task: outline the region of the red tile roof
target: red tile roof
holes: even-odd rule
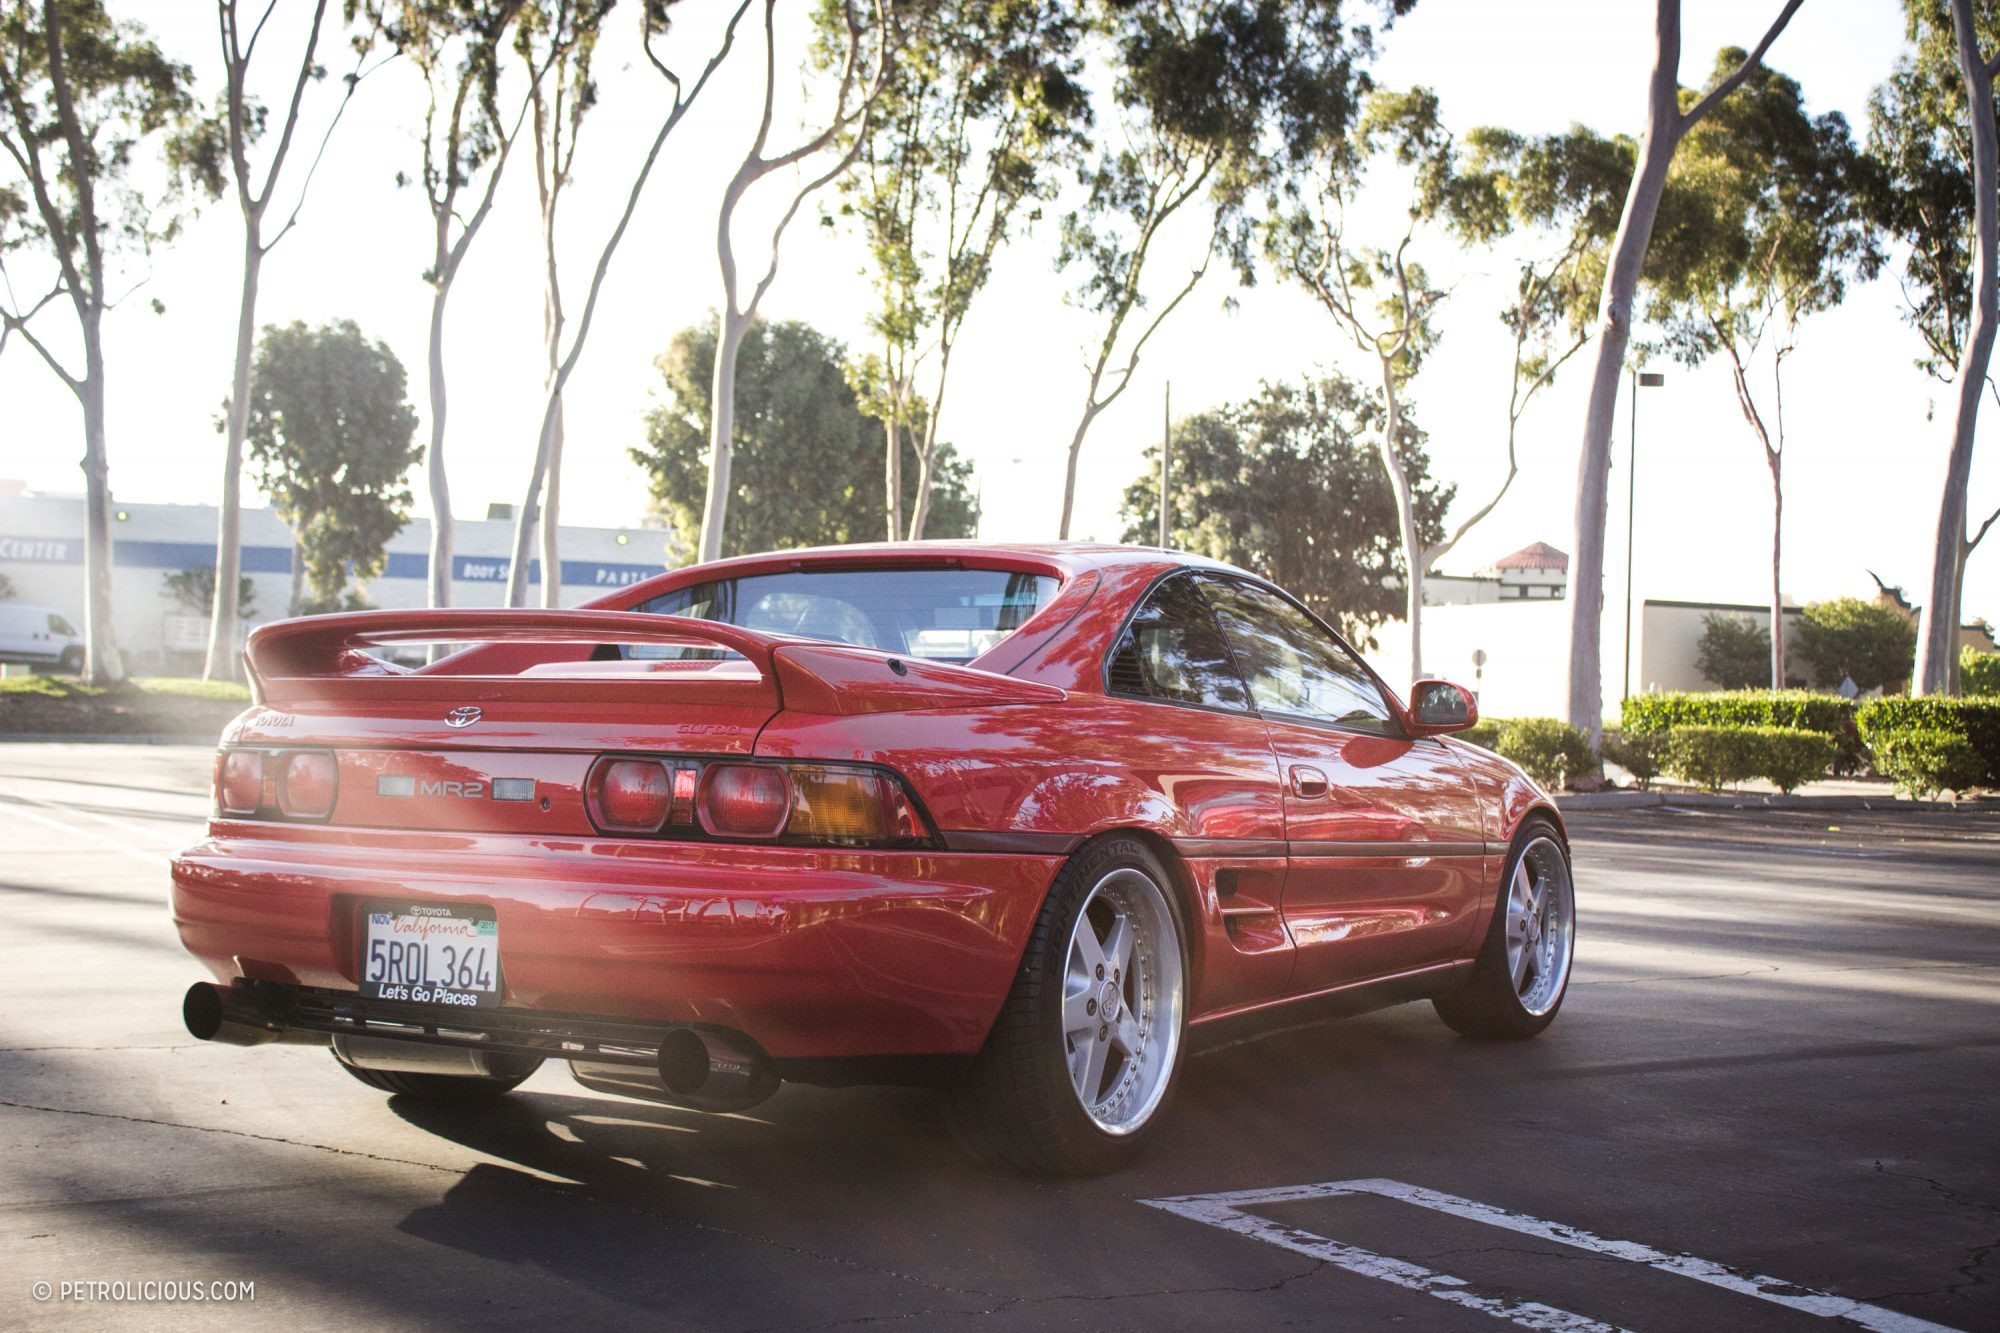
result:
[[[1494,568],[1501,570],[1567,570],[1568,558],[1567,554],[1542,542],[1536,542],[1494,562]]]

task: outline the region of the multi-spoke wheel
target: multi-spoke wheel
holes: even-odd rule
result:
[[[1139,868],[1121,867],[1107,872],[1091,890],[1072,926],[1064,983],[1063,1040],[1065,1060],[1078,1100],[1093,1122],[1107,1133],[1123,1134],[1144,1124],[1163,1097],[1178,1046],[1181,973],[1179,946],[1171,912],[1158,884]]]
[[[1544,820],[1532,820],[1517,840],[1490,930],[1467,983],[1433,1002],[1444,1021],[1460,1033],[1482,1038],[1515,1039],[1536,1035],[1552,1021],[1565,995],[1574,952],[1575,904],[1569,857],[1554,829]]]
[[[1120,837],[1096,842],[1074,857],[1053,885],[1024,956],[1015,986],[969,1076],[951,1092],[952,1124],[975,1150],[1027,1170],[1068,1174],[1107,1170],[1129,1159],[1166,1098],[1179,1063],[1184,1014],[1186,965],[1181,932],[1166,873],[1144,843]]]

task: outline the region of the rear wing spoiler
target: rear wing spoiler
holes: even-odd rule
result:
[[[703,702],[751,704],[811,713],[838,714],[1061,701],[1063,689],[963,666],[905,657],[886,651],[753,631],[720,622],[628,611],[441,608],[332,614],[274,622],[252,631],[244,654],[255,700],[271,706],[350,702],[637,701],[662,689]],[[688,647],[731,652],[741,661],[602,659],[598,650],[605,645]],[[399,667],[368,650],[435,643],[474,645],[424,668]]]

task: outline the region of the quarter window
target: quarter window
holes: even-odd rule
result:
[[[1354,654],[1291,602],[1257,586],[1228,579],[1206,579],[1202,582],[1235,660],[1247,682],[1254,707],[1263,712],[1375,732],[1394,731],[1393,714],[1372,677]]]
[[[1143,696],[1174,702],[1247,710],[1248,694],[1231,661],[1226,644],[1192,578],[1179,574],[1160,584],[1135,615],[1110,656],[1106,684],[1111,693]]]

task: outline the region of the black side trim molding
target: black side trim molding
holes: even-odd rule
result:
[[[1486,849],[1485,843],[1477,841],[1456,842],[1444,841],[1410,842],[1406,841],[1346,842],[1323,841],[1295,841],[1290,844],[1290,854],[1296,858],[1329,858],[1386,857],[1407,858],[1484,856]]]
[[[1472,967],[1470,959],[1434,965],[1402,974],[1337,987],[1323,991],[1240,1007],[1189,1022],[1186,1037],[1191,1053],[1201,1053],[1283,1031],[1435,996],[1462,984]]]
[[[1280,840],[1231,839],[1209,838],[1179,838],[1173,840],[1173,845],[1185,856],[1192,858],[1283,858],[1287,855],[1286,843]]]
[[[939,835],[946,848],[951,851],[1043,855],[1068,855],[1085,841],[1081,835],[1041,832],[997,832],[944,830]]]

